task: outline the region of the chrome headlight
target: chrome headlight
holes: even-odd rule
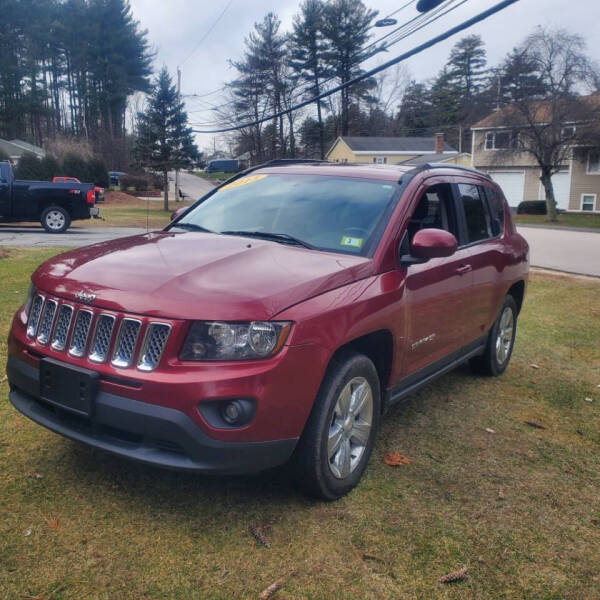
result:
[[[291,322],[259,321],[247,323],[212,322],[198,321],[193,323],[180,354],[180,359],[197,361],[258,359],[272,356],[280,350],[288,336],[291,326]]]
[[[25,320],[28,320],[30,310],[34,295],[35,290],[34,285],[30,283],[26,297],[23,309],[24,310]]]

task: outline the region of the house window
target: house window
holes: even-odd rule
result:
[[[595,210],[596,198],[597,196],[594,194],[583,194],[581,197],[581,211],[591,212]]]
[[[387,157],[374,157],[373,160],[374,163],[379,164],[387,164]]]
[[[512,136],[510,132],[504,131],[499,132],[486,132],[485,145],[485,150],[494,150],[507,149],[511,147],[512,140]]]
[[[570,140],[575,136],[576,132],[576,127],[574,126],[566,126],[562,128],[561,132],[561,136],[563,140]]]
[[[588,153],[588,157],[587,174],[600,174],[600,151],[591,151]]]

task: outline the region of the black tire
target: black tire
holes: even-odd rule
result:
[[[380,383],[377,371],[372,361],[364,355],[352,352],[344,354],[334,359],[329,367],[321,386],[305,428],[292,458],[292,465],[296,485],[306,494],[321,499],[330,501],[337,499],[351,491],[359,482],[368,462],[375,440],[381,413],[381,398]],[[342,391],[349,385],[355,390],[362,385],[361,379],[370,385],[372,400],[371,425],[367,442],[356,458],[356,462],[348,476],[344,477],[334,475],[328,453],[328,440],[330,429],[336,426],[334,412]],[[360,414],[355,417],[352,413],[347,422],[351,424],[359,421]],[[344,435],[349,435],[353,438],[347,431]],[[348,439],[348,449],[351,443]]]
[[[48,233],[63,233],[69,228],[71,221],[70,215],[66,209],[60,206],[55,205],[46,208],[42,213],[40,219],[41,224]]]
[[[517,327],[517,322],[518,312],[515,300],[511,295],[507,295],[502,305],[497,318],[490,331],[483,355],[474,358],[470,360],[470,366],[473,372],[480,375],[491,376],[499,376],[505,371],[510,361],[512,354]],[[502,352],[500,357],[497,348],[499,333],[503,316],[507,310],[512,312],[512,334],[508,345],[508,349]]]

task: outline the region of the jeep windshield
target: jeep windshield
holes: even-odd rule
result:
[[[170,231],[179,228],[190,231],[208,231],[221,234],[263,239],[280,243],[328,251],[367,255],[377,243],[387,220],[397,186],[391,182],[345,177],[272,173],[248,175],[223,186],[179,221],[171,226]]]

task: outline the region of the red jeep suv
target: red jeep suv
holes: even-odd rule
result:
[[[436,377],[469,360],[475,372],[499,376],[509,364],[528,274],[528,245],[516,231],[501,190],[486,174],[449,165],[399,166],[357,166],[277,161],[240,173],[199,200],[162,231],[93,245],[54,257],[36,269],[25,305],[16,313],[10,334],[7,370],[12,404],[25,416],[59,434],[143,463],[209,473],[249,473],[291,462],[299,485],[309,494],[335,500],[356,486],[367,464],[384,410]]]

